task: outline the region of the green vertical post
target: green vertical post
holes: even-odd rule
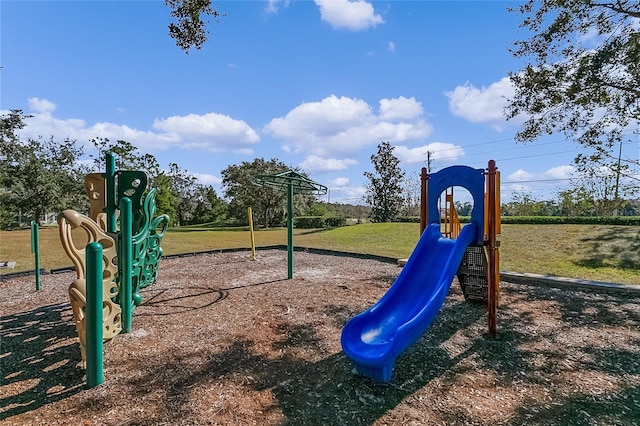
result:
[[[287,196],[287,217],[288,239],[288,280],[293,278],[293,216],[293,197],[294,193],[293,189],[293,185],[290,181],[286,188],[288,189]]]
[[[116,232],[116,201],[115,178],[115,166],[116,168],[115,158],[112,153],[108,152],[105,154],[106,168],[105,178],[106,182],[106,203],[107,225],[107,231],[111,233]]]
[[[103,297],[102,293],[103,263],[103,248],[101,244],[96,242],[92,242],[86,246],[85,252],[86,270],[86,364],[87,387],[91,388],[100,385],[103,381]]]
[[[288,255],[288,279],[293,278],[293,252],[294,248],[293,241],[293,218],[294,214],[293,203],[294,193],[303,194],[326,194],[327,188],[310,180],[304,176],[290,170],[276,175],[255,175],[252,180],[254,185],[261,186],[268,186],[282,190],[286,189],[287,197],[287,201]]]
[[[39,291],[41,289],[40,276],[40,267],[39,244],[39,229],[37,221],[31,221],[31,251],[34,255],[36,287],[36,291]]]
[[[122,333],[130,333],[132,330],[132,313],[133,309],[132,304],[132,266],[133,262],[132,249],[132,227],[133,217],[131,200],[127,197],[123,197],[120,201],[120,223],[118,260],[119,266],[119,285],[120,283],[119,296],[121,312]]]

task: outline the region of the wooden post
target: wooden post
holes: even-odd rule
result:
[[[490,160],[488,164],[487,175],[488,203],[487,216],[487,232],[488,236],[487,245],[489,257],[487,272],[488,282],[488,296],[487,300],[488,310],[488,324],[489,332],[492,336],[496,337],[497,294],[499,274],[498,269],[498,251],[496,236],[496,230],[497,220],[496,215],[497,211],[496,206],[496,176],[497,168],[494,160]]]

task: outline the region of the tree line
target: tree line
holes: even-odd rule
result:
[[[558,191],[555,200],[538,200],[526,191],[515,192],[510,201],[501,204],[501,215],[508,216],[597,216],[603,217],[614,216],[640,216],[640,201],[637,197],[637,187],[631,179],[602,171],[599,165],[593,164],[591,168],[584,170],[578,170],[578,176],[570,181],[570,187]],[[403,217],[419,216],[420,177],[415,176],[409,180],[405,178],[405,173],[399,166],[400,160],[393,154],[394,148],[389,142],[383,142],[378,145],[378,153],[371,156],[374,172],[364,172],[369,181],[366,190],[366,202],[371,207],[370,217],[373,222],[391,222]],[[454,204],[458,215],[468,217],[473,207],[472,202],[455,200]]]
[[[258,187],[253,184],[253,176],[275,174],[287,171],[288,167],[279,160],[258,158],[229,166],[222,171],[222,185],[224,197],[219,196],[212,186],[199,183],[195,177],[176,163],[170,163],[163,170],[154,155],[140,152],[132,143],[122,140],[113,142],[105,138],[93,138],[90,143],[95,153],[84,159],[84,149],[71,140],[56,141],[54,137],[20,140],[17,133],[23,128],[28,117],[19,109],[0,116],[0,229],[7,229],[25,224],[32,220],[42,222],[45,213],[55,213],[69,208],[84,212],[88,211],[88,201],[84,187],[84,176],[89,173],[104,171],[104,154],[109,151],[115,155],[117,170],[141,170],[147,174],[150,188],[157,188],[156,201],[158,214],[169,214],[173,226],[204,224],[246,225],[248,221],[248,207],[252,208],[256,224],[263,227],[281,225],[286,220],[286,196],[284,192],[272,187]],[[371,156],[373,170],[363,173],[368,180],[362,205],[320,202],[314,195],[294,195],[294,215],[299,216],[336,216],[366,218],[373,222],[391,222],[403,217],[415,217],[419,215],[420,197],[420,178],[415,172],[407,178],[407,173],[400,168],[400,161],[393,153],[394,147],[386,140],[378,145],[377,153]],[[510,201],[502,205],[502,215],[527,216],[545,215],[552,216],[589,216],[638,215],[640,211],[640,200],[613,198],[611,187],[606,179],[593,180],[587,177],[576,180],[573,188],[559,192],[557,200],[537,200],[527,193],[516,193]],[[472,203],[456,201],[458,215],[466,216],[472,207]],[[308,177],[304,171],[296,169],[297,173]]]
[[[520,214],[558,212],[568,215],[615,215],[638,214],[638,177],[632,170],[640,164],[635,158],[622,158],[622,144],[640,133],[640,32],[637,24],[640,14],[637,0],[618,0],[611,2],[544,0],[528,0],[510,11],[522,15],[521,26],[532,35],[528,38],[515,41],[510,52],[516,57],[526,61],[525,67],[509,75],[515,91],[505,110],[506,119],[526,118],[515,140],[531,143],[546,134],[562,133],[586,149],[573,160],[578,173],[570,189],[559,192],[557,200],[537,200],[525,193],[515,195],[512,200],[502,206],[505,214]],[[141,154],[130,142],[98,138],[90,141],[100,154],[107,150],[114,152],[120,162],[119,167],[146,171],[152,183],[158,190],[158,210],[171,216],[178,225],[219,221],[226,218],[242,222],[246,217],[245,209],[249,201],[264,227],[281,221],[284,214],[282,193],[269,188],[257,190],[249,185],[249,175],[278,173],[287,169],[279,160],[258,159],[229,167],[222,172],[225,200],[210,186],[199,184],[191,174],[174,163],[162,170],[152,154]],[[93,167],[79,162],[83,150],[70,140],[32,139],[22,143],[15,133],[25,126],[25,115],[18,109],[1,116],[0,187],[0,227],[6,227],[21,214],[39,220],[45,212],[66,208],[87,209],[81,177],[100,164],[100,155],[96,156]],[[375,170],[364,174],[369,180],[364,198],[372,221],[383,222],[417,214],[419,182],[414,176],[406,179],[389,142],[382,142],[371,159]],[[226,15],[213,7],[211,0],[196,1],[164,0],[174,21],[167,28],[178,47],[188,53],[191,48],[200,49],[208,39],[208,18],[218,22]],[[313,198],[296,196],[296,214],[327,213],[327,207]],[[459,204],[461,210],[468,206]]]
[[[88,211],[88,201],[84,186],[84,176],[89,173],[105,172],[104,155],[108,152],[114,154],[117,170],[140,170],[147,174],[149,188],[156,188],[157,213],[170,215],[173,227],[209,223],[238,225],[248,224],[248,207],[251,207],[257,225],[265,227],[282,224],[286,218],[286,194],[273,187],[258,187],[252,183],[254,175],[271,175],[286,172],[290,168],[280,160],[259,158],[229,166],[222,171],[223,199],[212,186],[199,183],[196,177],[175,163],[170,163],[163,169],[152,154],[142,153],[132,143],[122,140],[113,142],[106,138],[95,138],[89,141],[94,153],[84,158],[84,146],[80,147],[72,140],[55,141],[55,137],[20,140],[17,132],[25,127],[28,116],[19,109],[0,116],[0,228],[7,229],[25,224],[32,220],[42,223],[45,213],[55,213],[68,208],[83,212]],[[294,215],[299,216],[320,216],[332,214],[348,214],[359,209],[345,205],[320,203],[314,196],[298,194],[294,196]],[[308,177],[304,171],[296,169],[297,173]]]
[[[525,119],[514,139],[521,142],[534,142],[545,135],[562,134],[585,149],[574,160],[577,176],[569,189],[559,192],[557,200],[536,200],[527,193],[518,194],[504,206],[504,211],[515,214],[523,211],[558,212],[568,215],[592,215],[605,216],[638,213],[637,197],[640,186],[637,171],[640,166],[639,158],[622,156],[622,145],[640,137],[640,69],[640,3],[636,0],[595,1],[526,0],[507,10],[522,17],[520,25],[527,37],[513,42],[510,53],[524,62],[523,68],[508,73],[515,92],[509,99],[504,112],[507,119]],[[375,173],[364,174],[369,179],[366,200],[372,207],[372,219],[379,221],[387,221],[416,208],[411,195],[416,192],[406,187],[404,199],[399,196],[402,177],[392,158],[387,156],[390,146],[383,146],[374,163]],[[169,7],[176,22],[170,25],[170,35],[186,53],[192,48],[199,49],[207,40],[207,16],[218,22],[224,15],[212,6],[212,1],[190,2],[179,0],[166,0],[165,5]],[[379,167],[388,164],[393,171],[386,171]]]

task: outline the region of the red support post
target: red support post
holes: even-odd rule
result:
[[[499,274],[498,263],[497,230],[496,187],[496,178],[497,168],[493,159],[488,162],[487,177],[488,203],[487,216],[487,235],[488,239],[486,242],[489,256],[487,273],[488,279],[488,296],[487,300],[488,310],[488,323],[489,333],[495,337],[496,333],[497,299],[497,295]]]

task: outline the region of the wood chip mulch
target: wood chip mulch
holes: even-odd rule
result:
[[[283,250],[258,251],[258,260],[251,261],[249,252],[211,254],[162,260],[158,282],[143,291],[143,304],[134,312],[132,333],[119,335],[104,345],[104,384],[86,390],[77,337],[66,290],[76,274],[42,275],[42,290],[36,293],[33,275],[0,281],[0,425],[552,425],[640,425],[640,298],[631,294],[603,294],[502,283],[497,338],[487,336],[485,307],[465,301],[456,281],[432,328],[398,359],[391,384],[379,384],[353,374],[351,364],[341,351],[340,334],[345,321],[378,301],[401,270],[397,265],[373,260],[295,252],[294,279],[287,280],[287,255]]]

